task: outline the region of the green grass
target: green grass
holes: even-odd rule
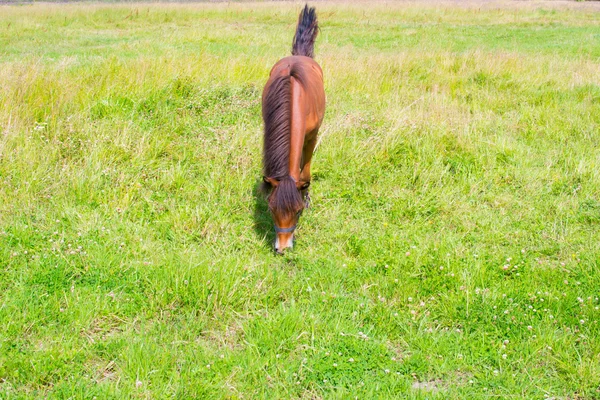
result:
[[[527,398],[600,399],[600,135],[600,15],[595,7],[574,2],[568,7],[549,4],[438,5],[403,3],[316,3],[322,29],[315,54],[325,73],[328,108],[313,166],[312,206],[301,218],[295,249],[280,258],[272,252],[273,233],[265,202],[258,194],[261,144],[260,94],[271,66],[289,52],[300,4],[92,5],[43,5],[0,8],[0,398],[428,398]]]

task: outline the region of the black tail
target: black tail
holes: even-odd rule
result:
[[[293,42],[292,55],[296,55],[307,56],[313,58],[314,56],[314,43],[319,30],[316,12],[314,7],[309,8],[307,3],[304,8],[300,13],[296,32],[294,36]]]

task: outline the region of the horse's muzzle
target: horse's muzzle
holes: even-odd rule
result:
[[[277,254],[283,254],[285,250],[289,248],[293,248],[294,233],[278,233],[276,236],[275,245],[274,247]]]

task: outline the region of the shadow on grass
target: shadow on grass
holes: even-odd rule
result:
[[[253,195],[255,200],[254,217],[254,229],[259,238],[264,238],[267,247],[272,250],[275,239],[275,235],[272,218],[268,209],[268,205],[265,194],[261,190],[262,181],[258,179],[253,188]]]

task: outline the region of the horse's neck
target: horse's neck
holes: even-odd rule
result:
[[[291,111],[290,134],[290,145],[289,168],[290,174],[297,182],[300,178],[302,158],[302,152],[304,144],[306,123],[306,104],[305,92],[299,81],[292,77],[291,78]]]

